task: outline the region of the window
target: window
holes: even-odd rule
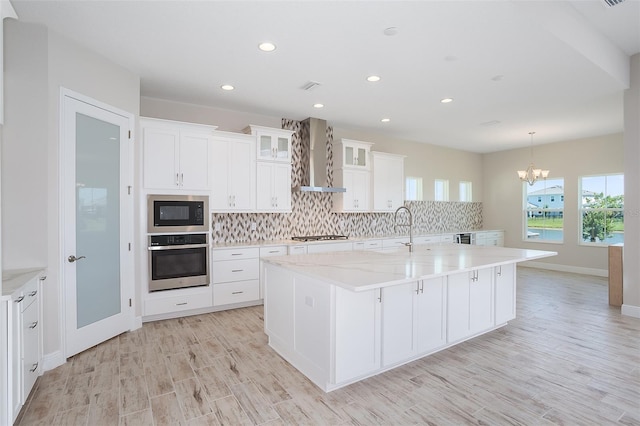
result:
[[[472,182],[465,181],[461,181],[459,184],[459,200],[462,202],[471,202],[472,200]]]
[[[624,242],[624,174],[614,174],[612,175],[588,176],[580,178],[579,191],[580,232],[582,244],[592,245],[612,244]]]
[[[563,226],[564,204],[564,179],[560,178],[537,181],[533,186],[523,182],[523,213],[524,232],[523,239],[527,241],[562,242],[564,237]]]
[[[420,177],[411,177],[407,176],[406,179],[406,200],[415,201],[420,201],[423,199],[422,178]]]
[[[449,201],[449,184],[448,180],[435,179],[434,197],[435,201]]]

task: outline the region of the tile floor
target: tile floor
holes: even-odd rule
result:
[[[640,425],[640,319],[621,316],[619,309],[607,306],[607,279],[518,267],[518,318],[503,328],[377,376],[326,394],[269,349],[263,330],[261,306],[143,324],[141,329],[118,336],[74,357],[65,364],[40,377],[16,424],[21,425],[314,425],[425,425],[503,424],[536,425]]]

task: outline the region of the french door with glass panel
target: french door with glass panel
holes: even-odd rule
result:
[[[64,294],[63,301],[65,357],[69,357],[130,329],[132,322],[132,309],[129,301],[133,294],[133,273],[131,244],[133,233],[133,208],[131,191],[132,171],[132,153],[129,131],[133,126],[133,115],[70,91],[63,89],[61,107],[61,178],[62,234],[63,238],[61,266]]]

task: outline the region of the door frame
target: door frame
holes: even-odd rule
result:
[[[121,275],[125,282],[123,286],[124,298],[130,300],[130,309],[124,314],[127,316],[128,330],[136,329],[135,310],[132,301],[135,300],[135,267],[134,262],[135,232],[135,192],[133,183],[135,179],[134,158],[135,115],[131,113],[66,88],[61,86],[59,102],[58,185],[58,245],[59,291],[59,324],[62,359],[63,364],[68,357],[66,317],[67,301],[67,293],[65,265],[67,261],[65,254],[65,222],[67,217],[66,206],[66,192],[64,187],[67,177],[65,166],[66,143],[65,139],[67,131],[65,127],[65,98],[72,98],[79,101],[121,116],[128,120],[130,136],[127,147],[128,153],[128,175],[130,192],[129,197],[121,200],[122,203],[127,203],[125,209],[129,214],[131,221],[121,221],[121,232],[123,224],[126,228],[124,232],[130,242],[129,255],[125,257],[126,261],[121,267]]]

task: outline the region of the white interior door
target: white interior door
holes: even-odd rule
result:
[[[63,256],[61,268],[64,282],[65,357],[71,356],[130,329],[131,319],[130,297],[133,293],[133,274],[131,250],[133,214],[132,195],[129,194],[132,168],[129,134],[133,121],[133,116],[68,91],[62,91],[61,135],[61,188]]]

